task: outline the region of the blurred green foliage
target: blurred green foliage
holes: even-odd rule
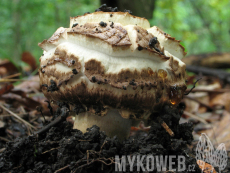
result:
[[[1,25],[0,30],[0,58],[6,58],[11,60],[14,62],[21,63],[19,60],[23,51],[28,51],[32,53],[36,58],[38,60],[42,53],[42,49],[38,47],[38,43],[43,41],[44,39],[48,39],[56,30],[59,27],[69,27],[69,20],[70,16],[74,16],[81,15],[88,11],[92,12],[101,5],[100,4],[99,0],[0,0],[0,21]]]
[[[0,21],[1,25],[0,30],[0,58],[7,58],[20,65],[20,61],[19,60],[23,51],[29,51],[36,57],[37,61],[42,53],[42,49],[37,46],[37,44],[45,39],[48,39],[59,26],[68,27],[69,25],[69,17],[72,16],[82,15],[86,12],[92,12],[101,5],[100,4],[99,0],[0,0]],[[189,54],[203,53],[208,52],[224,52],[229,51],[230,43],[229,33],[230,27],[229,23],[230,9],[230,0],[195,0],[157,0],[155,11],[153,13],[154,18],[150,20],[151,25],[156,25],[166,32],[180,40],[184,40],[181,43]]]
[[[154,18],[150,20],[150,23],[159,27],[164,31],[177,39],[182,40],[181,44],[185,47],[188,54],[193,54],[215,52],[230,52],[230,0],[175,0],[157,0],[156,4],[156,8],[154,12]]]

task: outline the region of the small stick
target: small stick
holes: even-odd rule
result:
[[[65,107],[61,109],[61,115],[60,115],[53,121],[41,129],[34,133],[35,135],[39,134],[38,135],[43,133],[47,131],[52,127],[61,122],[65,120],[68,115],[68,110],[69,112],[68,108]]]
[[[230,89],[216,89],[212,90],[208,89],[200,89],[196,88],[198,89],[193,89],[192,92],[204,92],[217,93],[221,93],[230,92]],[[189,90],[186,90],[187,93]]]
[[[167,132],[168,132],[171,137],[174,137],[175,134],[174,133],[163,120],[159,117],[157,119],[158,121]]]
[[[0,151],[1,154],[3,152],[7,149],[5,148],[1,148]]]
[[[185,116],[186,115],[195,119],[199,121],[205,123],[203,124],[208,124],[206,120],[189,112],[185,111],[183,112]]]
[[[44,115],[43,116],[42,108],[39,106],[37,106],[36,109],[39,113],[40,112],[43,118],[45,123],[47,122]]]
[[[203,78],[199,78],[201,79],[197,79],[192,88],[186,93],[183,94],[186,95],[187,95],[194,89],[197,82]]]
[[[20,74],[22,73],[18,73],[11,75],[1,78],[4,79],[8,79],[22,75]]]
[[[40,154],[44,154],[53,150],[59,149],[61,147],[56,147],[58,148],[53,148],[42,153]]]
[[[50,111],[50,114],[53,115],[53,110],[51,105],[49,101],[47,100],[43,101],[48,103],[48,106],[47,106]]]
[[[58,116],[55,120],[50,123],[42,128],[42,129],[39,130],[34,133],[36,135],[37,134],[41,134],[49,130],[49,129],[62,121],[63,121],[63,120],[61,116]]]
[[[66,165],[66,166],[55,171],[54,173],[57,173],[69,167],[69,165]]]
[[[0,79],[0,82],[13,82],[22,81],[26,81],[37,82],[39,81],[25,79],[2,79],[4,78]]]
[[[10,142],[10,140],[6,138],[0,136],[0,140],[7,142]]]
[[[0,103],[0,107],[12,115],[16,118],[23,122],[25,124],[29,126],[34,129],[36,129],[36,127],[35,127],[26,121],[24,120],[16,114],[11,111],[10,110],[6,108]]]

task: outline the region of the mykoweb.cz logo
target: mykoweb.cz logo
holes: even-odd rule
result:
[[[195,165],[194,164],[186,166],[185,162],[186,160],[185,156],[181,155],[175,156],[177,155],[162,156],[164,155],[124,155],[120,158],[117,154],[115,157],[115,171],[122,172],[131,171],[129,172],[136,171],[150,171],[157,170],[157,172],[170,170],[171,171],[181,172],[187,170],[185,171],[195,172]],[[199,161],[205,161],[199,163],[210,163],[213,167],[219,167],[219,171],[224,170],[227,165],[228,158],[227,153],[225,146],[225,144],[221,143],[217,148],[215,151],[214,148],[210,140],[206,134],[202,133],[201,137],[200,135],[199,141],[196,148],[196,160]],[[203,166],[203,168],[200,164],[202,170],[206,169],[204,168],[205,164]]]
[[[150,155],[126,155],[128,156],[123,155],[120,159],[120,157],[116,155],[115,158],[115,171],[123,172],[130,171],[130,172],[135,171],[151,171],[156,170],[160,172],[161,171],[167,171],[167,166],[170,171],[174,171],[181,172],[185,170],[187,170],[194,171],[195,165],[191,165],[190,164],[188,168],[186,168],[185,160],[185,156],[181,155],[178,156],[174,155],[165,156],[161,155],[154,155],[156,156]],[[129,165],[129,170],[126,170],[127,164]],[[174,167],[177,165],[177,168]]]

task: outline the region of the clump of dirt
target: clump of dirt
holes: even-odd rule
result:
[[[96,12],[100,11],[107,12],[118,12],[118,8],[117,7],[111,8],[113,7],[109,7],[105,4],[102,4],[99,8],[94,11]]]
[[[158,155],[170,156],[168,155],[184,156],[186,165],[195,165],[194,172],[200,172],[200,170],[193,155],[187,146],[193,140],[192,133],[193,128],[191,123],[179,124],[179,120],[182,113],[179,108],[173,110],[170,106],[165,106],[161,113],[151,115],[151,121],[152,121],[150,130],[148,134],[141,131],[130,137],[121,143],[116,136],[112,138],[107,137],[105,133],[100,131],[99,127],[93,126],[87,130],[85,134],[78,130],[73,128],[72,124],[66,121],[62,121],[56,124],[47,131],[23,138],[19,138],[12,142],[7,143],[5,151],[0,154],[0,172],[15,172],[19,173],[46,172],[89,172],[115,172],[115,156],[130,155],[134,156],[141,155],[148,155],[150,154],[154,156]],[[170,136],[162,126],[161,124],[156,121],[159,116],[171,129],[175,133],[174,137]],[[55,117],[67,116],[68,112],[61,108],[55,112]],[[127,171],[130,171],[130,166],[127,161],[125,166]],[[137,163],[135,159],[133,170],[137,170]],[[143,162],[144,168],[146,165],[146,156]],[[63,107],[66,104],[58,104]],[[155,172],[157,172],[157,168],[155,168]],[[175,166],[177,168],[177,162]]]
[[[117,7],[111,8],[113,7],[109,7],[105,4],[102,4],[99,8],[94,11],[96,12],[100,11],[105,12],[119,12],[118,8]],[[131,14],[133,12],[130,10],[126,10],[125,8],[124,12],[127,12]],[[110,17],[112,17],[111,15]]]

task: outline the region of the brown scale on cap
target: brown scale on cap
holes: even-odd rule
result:
[[[69,34],[79,34],[86,35],[86,36],[98,38],[112,45],[113,46],[130,46],[131,44],[129,37],[126,30],[119,24],[113,24],[112,27],[106,24],[105,26],[104,22],[105,23],[104,21],[102,25],[101,21],[100,23],[87,23],[85,24],[81,27],[78,25],[71,29],[68,33]],[[112,22],[111,23],[112,25]]]
[[[165,52],[164,51],[159,45],[160,45],[158,41],[157,42],[155,45],[155,47],[159,50],[160,50],[160,52],[158,50],[157,52],[157,50],[150,47],[149,42],[150,42],[152,38],[154,38],[153,34],[146,32],[146,30],[139,26],[135,26],[134,29],[137,31],[137,35],[136,42],[138,46],[139,47],[143,49],[143,48],[147,48],[147,50],[155,53],[160,54],[160,53],[161,52]],[[167,61],[169,58],[164,56],[164,57]]]
[[[46,40],[38,45],[44,49],[44,55],[40,59],[41,64],[40,79],[40,84],[50,86],[50,79],[57,84],[58,90],[49,93],[46,86],[41,88],[48,99],[56,101],[64,101],[70,104],[75,105],[80,104],[92,111],[97,106],[103,106],[103,113],[110,109],[116,109],[122,112],[121,114],[124,118],[128,118],[132,115],[137,118],[148,118],[151,112],[158,110],[165,104],[175,105],[181,100],[186,87],[185,82],[185,65],[176,55],[185,56],[184,50],[175,38],[162,34],[162,31],[157,28],[151,28],[146,19],[137,17],[127,13],[119,12],[94,12],[96,13],[86,14],[82,16],[71,18],[70,28],[59,28],[50,39]],[[102,109],[97,109],[97,115]],[[180,53],[175,53],[174,48]],[[41,72],[45,69],[45,73]]]

